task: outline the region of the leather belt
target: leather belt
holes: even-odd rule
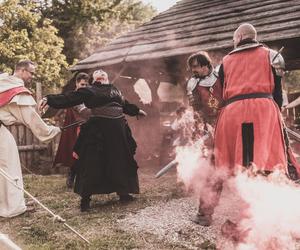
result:
[[[99,117],[110,118],[114,119],[123,117],[124,116],[123,112],[123,108],[119,106],[103,106],[105,107],[94,108],[91,110],[92,114],[91,117]]]
[[[264,98],[273,99],[273,96],[271,94],[265,93],[250,93],[252,94],[248,94],[238,95],[233,97],[229,99],[224,101],[224,106],[226,106],[232,103],[240,100],[251,99],[260,98]]]

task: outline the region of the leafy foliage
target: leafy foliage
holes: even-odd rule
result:
[[[300,70],[296,70],[288,72],[285,75],[285,80],[287,88],[289,93],[292,93],[299,92],[300,86]]]
[[[46,89],[52,88],[56,88],[63,84],[64,73],[68,65],[65,57],[62,53],[63,45],[63,39],[57,36],[58,31],[52,24],[51,20],[43,17],[37,10],[37,7],[34,1],[30,1],[25,4],[21,1],[17,0],[5,0],[0,5],[0,18],[1,22],[0,27],[0,71],[12,73],[15,64],[22,59],[29,59],[38,64],[36,80],[42,82]]]
[[[75,63],[77,59],[82,59],[107,43],[117,36],[132,29],[148,20],[155,14],[155,10],[149,5],[145,5],[139,0],[29,0],[5,0],[0,2],[0,71],[12,73],[15,63],[22,59],[30,59],[38,64],[37,75],[36,80],[42,82],[44,87],[44,93],[50,92],[56,92],[65,82],[68,74],[67,69],[68,65],[67,61],[71,64]]]
[[[59,35],[64,39],[65,44],[64,53],[67,57],[67,61],[71,64],[77,59],[82,59],[107,43],[117,36],[132,29],[150,19],[155,14],[155,10],[149,5],[145,5],[139,0],[104,0],[100,1],[96,0],[75,0],[71,1],[67,0],[54,0],[50,1],[42,1],[40,4],[40,9],[44,17],[52,19],[59,31]]]

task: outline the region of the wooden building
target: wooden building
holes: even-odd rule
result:
[[[131,88],[138,78],[142,78],[147,81],[152,91],[152,106],[143,108],[154,115],[161,115],[157,111],[157,105],[160,104],[157,94],[157,88],[161,82],[168,82],[183,85],[183,90],[189,75],[186,65],[186,60],[190,54],[202,50],[208,51],[215,65],[219,64],[223,56],[233,49],[233,31],[242,23],[247,22],[253,24],[258,32],[258,40],[273,49],[278,50],[284,45],[283,55],[286,61],[287,70],[300,69],[300,7],[299,0],[181,0],[168,10],[161,13],[135,30],[119,37],[103,48],[96,51],[92,55],[76,64],[71,70],[90,72],[100,67],[108,72],[112,81],[125,92],[129,99],[137,102],[139,99]],[[162,126],[153,119],[152,129],[144,131],[139,129],[135,131],[139,141],[144,132],[151,139],[140,143],[143,147],[147,144],[153,144],[155,135],[150,132],[161,130]],[[157,152],[156,148],[151,148],[149,152]]]
[[[87,58],[81,61],[72,68],[73,71],[84,71],[102,67],[116,76],[121,75],[157,81],[168,81],[172,83],[181,82],[187,74],[185,64],[186,59],[191,53],[201,50],[206,50],[213,57],[215,64],[219,63],[221,58],[232,49],[232,38],[234,30],[242,23],[248,22],[254,25],[258,32],[258,40],[277,50],[284,46],[285,48],[282,53],[285,58],[288,70],[300,69],[300,5],[298,0],[181,0],[168,10],[158,15],[151,20],[135,30],[116,39]]]
[[[139,98],[133,90],[133,84],[140,78],[146,79],[152,92],[152,104],[148,105],[139,104],[150,115],[144,120],[138,121],[129,118],[131,126],[142,150],[141,154],[147,158],[151,156],[156,157],[162,152],[159,148],[164,140],[161,136],[164,132],[161,125],[164,121],[159,108],[160,101],[157,92],[160,82],[168,82],[185,86],[186,80],[189,75],[186,69],[186,60],[189,55],[200,50],[208,51],[215,64],[220,63],[222,57],[232,49],[232,36],[235,29],[243,22],[250,22],[257,28],[259,40],[274,49],[279,49],[283,46],[285,47],[282,53],[285,58],[288,70],[300,69],[300,0],[182,0],[166,11],[158,15],[151,20],[135,30],[116,39],[105,47],[98,50],[89,57],[76,64],[71,70],[75,72],[80,71],[91,72],[100,67],[108,72],[111,80],[119,87],[129,100],[135,103],[139,103]],[[29,130],[22,125],[16,125],[9,128],[15,137],[19,148],[22,165],[27,172],[35,171],[40,167],[45,167],[45,160],[51,166],[51,160],[54,156],[55,141],[47,146],[37,141]],[[72,80],[65,90],[75,88]],[[175,109],[174,103],[167,108]],[[48,117],[53,115],[55,111],[49,112]]]

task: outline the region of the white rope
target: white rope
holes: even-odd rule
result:
[[[14,178],[12,177],[6,172],[2,169],[0,167],[0,174],[5,178],[13,185],[17,188],[22,191],[26,194],[33,200],[49,213],[53,216],[53,221],[55,221],[62,222],[64,226],[71,230],[74,233],[87,243],[90,244],[92,244],[78,232],[64,221],[67,221],[61,217],[58,215],[57,215],[44,205],[36,198],[27,191],[22,187],[19,187],[17,184],[17,180],[18,182],[19,178]]]

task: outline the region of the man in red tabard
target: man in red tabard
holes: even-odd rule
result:
[[[234,171],[237,166],[242,166],[247,167],[254,166],[255,168],[264,172],[269,172],[275,169],[281,169],[285,171],[287,167],[287,161],[286,146],[284,140],[282,121],[280,110],[282,103],[281,77],[277,75],[276,70],[273,66],[274,61],[281,56],[257,42],[256,38],[257,34],[255,28],[250,24],[241,24],[234,34],[234,50],[224,57],[220,72],[220,77],[223,87],[223,96],[225,103],[218,120],[215,133],[215,163],[217,167]]]
[[[188,66],[193,75],[187,83],[187,95],[189,100],[189,104],[193,107],[195,119],[195,132],[193,136],[194,140],[206,134],[210,135],[205,142],[205,144],[211,151],[213,147],[213,138],[209,131],[209,127],[214,128],[216,119],[222,105],[222,90],[217,70],[213,68],[211,60],[208,54],[204,51],[200,51],[190,56],[187,61]],[[211,222],[204,214],[211,213],[211,208],[215,206],[222,188],[221,184],[209,176],[208,175],[204,190],[201,190],[197,215],[192,218],[192,221],[203,226],[209,226]],[[199,125],[202,125],[203,129],[199,129]],[[208,195],[209,192],[212,196]]]
[[[255,28],[250,24],[241,24],[234,33],[234,50],[224,57],[219,72],[219,76],[223,90],[223,95],[224,105],[219,115],[215,130],[215,140],[214,145],[215,165],[217,169],[224,170],[230,174],[234,174],[238,167],[242,166],[246,168],[250,167],[266,174],[276,169],[280,169],[287,173],[288,159],[288,152],[283,132],[283,123],[280,111],[282,103],[281,77],[278,70],[273,64],[283,57],[275,51],[265,47],[256,41],[257,35]],[[214,207],[217,203],[216,201],[202,216],[203,225],[208,226],[211,224]]]
[[[214,126],[216,118],[219,112],[220,108],[222,104],[222,90],[218,76],[218,70],[213,68],[211,60],[208,54],[204,50],[191,55],[188,59],[187,63],[193,75],[189,80],[187,84],[187,95],[189,100],[189,104],[193,107],[194,111],[200,115],[200,118],[205,125],[210,125]]]

